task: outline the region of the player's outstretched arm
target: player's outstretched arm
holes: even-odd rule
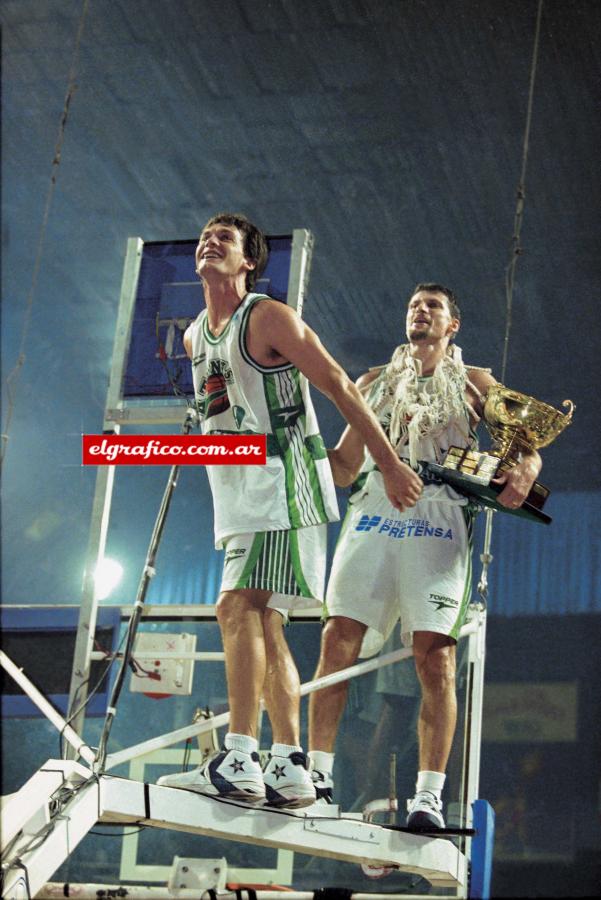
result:
[[[347,426],[343,432],[335,448],[328,450],[328,455],[335,483],[340,487],[347,487],[355,481],[365,457],[365,442],[359,433],[352,426]],[[361,376],[355,383],[363,397],[369,391],[369,387],[378,375],[378,371],[369,371]]]
[[[351,428],[368,449],[382,474],[388,498],[395,507],[399,509],[414,505],[420,495],[423,486],[421,480],[411,468],[399,460],[390,444],[377,419],[365,402],[359,390],[325,348],[317,336],[292,309],[282,304],[263,302],[254,310],[252,324],[254,345],[258,334],[262,349],[294,364],[308,379],[311,383],[334,403]]]

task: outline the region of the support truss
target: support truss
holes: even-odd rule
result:
[[[50,760],[8,801],[11,809],[24,812],[4,819],[6,827],[3,831],[3,897],[8,900],[34,897],[89,831],[98,823],[135,824],[205,835],[219,839],[249,843],[378,867],[390,866],[419,875],[437,887],[459,887],[465,884],[467,869],[466,859],[450,840],[416,834],[386,826],[375,825],[352,817],[326,815],[316,806],[303,811],[293,811],[250,808],[240,803],[204,796],[187,791],[143,783],[108,775],[95,775],[84,767],[71,761]]]

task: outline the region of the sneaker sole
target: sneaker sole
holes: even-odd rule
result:
[[[264,805],[276,808],[289,808],[294,809],[307,807],[315,804],[316,798],[313,793],[303,795],[295,793],[287,796],[285,790],[277,792],[267,786],[267,791]]]
[[[183,786],[183,785],[170,784],[166,782],[156,782],[161,786],[182,790],[190,791],[205,796],[216,798],[237,800],[255,804],[265,802],[265,794],[263,793],[248,791],[240,788],[236,788],[229,791],[221,791],[210,785],[196,785],[192,784]]]
[[[408,818],[406,826],[409,829],[417,831],[429,831],[444,830],[445,828],[444,820],[441,822],[437,820],[432,816],[426,813],[418,812]]]

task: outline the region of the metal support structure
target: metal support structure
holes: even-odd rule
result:
[[[461,887],[464,883],[465,859],[450,840],[406,832],[389,826],[381,826],[348,816],[333,818],[323,806],[296,812],[264,808],[252,809],[242,804],[171,788],[145,784],[107,775],[96,776],[73,762],[49,760],[38,775],[55,778],[51,786],[54,805],[49,805],[50,796],[40,796],[37,775],[17,795],[17,801],[31,812],[33,796],[38,800],[29,824],[24,822],[19,832],[8,844],[3,860],[3,897],[8,900],[34,897],[82,839],[96,823],[136,824],[206,835],[216,838],[271,847],[378,867],[389,866],[421,876],[437,887]]]
[[[75,645],[69,697],[68,718],[77,732],[83,733],[85,710],[91,666],[91,656],[96,628],[98,602],[96,597],[95,576],[96,565],[103,559],[107,538],[115,471],[115,466],[99,466],[97,472],[84,574],[80,613]],[[141,238],[130,238],[128,242],[122,282],[111,371],[105,409],[109,409],[116,404],[121,394],[126,362],[126,353],[130,338],[133,316],[134,300],[141,262],[143,245]],[[104,433],[119,433],[119,426],[108,418],[106,411],[103,426]]]
[[[93,751],[58,712],[46,698],[13,662],[4,651],[0,650],[0,665],[10,675],[57,729],[62,736],[70,745],[77,755],[90,764],[94,761],[95,755]]]
[[[314,241],[314,235],[307,229],[294,229],[292,242],[290,268],[287,295],[287,305],[291,306],[302,317],[304,299],[309,280]]]
[[[460,848],[443,838],[415,834],[389,826],[379,826],[350,815],[337,815],[332,807],[315,806],[302,811],[251,809],[238,803],[97,773],[72,761],[51,760],[18,792],[5,799],[3,845],[4,898],[14,900],[35,895],[97,821],[148,825],[339,859],[379,868],[393,868],[418,874],[436,886],[463,889],[467,885],[470,839]],[[485,611],[477,608],[461,634],[470,641],[469,654],[472,673],[468,694],[467,752],[475,758],[468,761],[463,788],[465,798],[471,798],[478,789],[480,721],[483,676]],[[302,686],[303,694],[406,657],[411,650],[398,650]],[[478,884],[485,885],[490,879],[492,840],[486,819],[486,836],[477,836],[476,851],[482,859]],[[52,710],[19,669],[19,682],[59,731],[65,729],[65,721]],[[175,732],[121,752],[130,760],[166,740],[168,745],[185,736]],[[190,727],[197,733],[219,724],[216,718]],[[107,759],[108,766],[123,761],[118,753]],[[0,663],[15,677],[10,664],[2,653]],[[93,752],[82,742],[81,746],[89,756]],[[68,733],[69,740],[79,741],[79,736]],[[487,894],[473,894],[485,900]]]
[[[486,611],[482,605],[474,604],[474,617],[478,622],[478,627],[470,634],[468,642],[468,676],[466,690],[466,703],[464,737],[464,767],[462,789],[462,802],[465,813],[471,816],[472,805],[479,796],[479,787],[481,752],[482,718],[485,667]],[[471,821],[464,822],[465,827],[471,827]]]
[[[224,726],[229,722],[229,710],[208,720],[198,722],[148,740],[108,755],[105,767],[107,771],[134,758],[162,748],[168,747],[210,730]],[[367,660],[301,685],[300,690],[301,697],[320,689],[331,686],[412,656],[413,652],[411,648],[404,648]],[[468,623],[461,629],[460,638],[470,635],[481,627],[481,621],[479,615],[476,620]],[[470,801],[477,798],[475,793]]]
[[[33,897],[98,821],[100,786],[90,771],[72,761],[50,760],[11,799],[16,807],[34,811],[30,817],[8,841],[2,857],[2,897],[6,900],[28,900]],[[69,799],[63,803],[56,797],[62,792],[69,794]],[[40,793],[41,779],[45,779],[46,795]]]
[[[494,841],[495,817],[493,808],[487,801],[480,799],[473,803],[473,818],[476,834],[472,840],[471,855],[471,869],[469,889],[469,900],[489,900],[490,896]]]
[[[117,709],[117,704],[122,688],[127,668],[131,658],[136,634],[142,613],[148,588],[155,573],[155,563],[167,516],[172,498],[177,482],[180,466],[175,464],[171,468],[151,537],[129,625],[126,644],[107,710],[104,726],[100,741],[97,759],[97,769],[102,772],[105,766],[108,740]],[[189,407],[182,429],[183,435],[187,434],[198,420],[197,413]]]

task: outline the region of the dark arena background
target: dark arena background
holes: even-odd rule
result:
[[[96,513],[97,468],[81,465],[81,435],[102,433],[109,382],[118,352],[129,356],[122,395],[153,424],[123,422],[123,433],[174,433],[179,417],[161,421],[162,409],[177,409],[191,386],[176,319],[196,316],[202,296],[189,265],[169,262],[169,285],[146,291],[129,346],[115,340],[128,238],[143,240],[147,261],[193,247],[204,222],[221,210],[242,211],[272,238],[274,296],[285,298],[292,234],[303,229],[311,235],[303,316],[352,378],[387,360],[404,337],[405,304],[416,282],[435,281],[454,288],[463,313],[458,342],[468,363],[489,367],[505,384],[557,407],[567,398],[576,405],[572,424],[542,453],[550,526],[498,514],[493,516],[479,794],[496,813],[492,897],[587,897],[601,893],[601,606],[599,405],[601,205],[601,3],[590,0],[2,0],[2,647],[64,714],[69,695],[85,564]],[[98,826],[51,876],[56,885],[166,885],[174,857],[226,859],[246,883],[271,880],[304,892],[330,887],[367,894],[462,896],[403,873],[373,882],[355,864],[295,853],[289,875],[274,849],[171,831]],[[154,615],[140,625],[151,641],[164,633],[195,636],[197,651],[220,653],[217,625],[208,613],[217,598],[223,555],[213,549],[212,503],[203,467],[187,466],[181,471],[147,598]],[[394,697],[395,720],[384,730],[384,701],[373,674],[354,680],[340,735],[335,773],[344,809],[387,794],[390,752],[396,753],[399,806],[413,789],[415,697]],[[166,466],[116,466],[104,555],[122,566],[121,580],[101,597],[95,651],[115,651],[122,643],[167,475]],[[111,752],[191,724],[197,708],[227,709],[223,662],[196,661],[192,693],[156,699],[125,684],[109,748]],[[60,735],[3,672],[2,795],[14,794],[48,759],[61,759]],[[293,622],[288,634],[303,681],[311,680],[319,650],[320,622]],[[98,745],[110,678],[88,709],[82,731],[88,744]],[[334,406],[312,391],[327,446],[337,442],[343,423]],[[136,360],[146,347],[152,359],[151,390],[138,390]],[[474,596],[482,565],[484,514],[476,534]],[[164,769],[149,763],[145,775],[118,767],[115,774],[152,782]],[[458,780],[465,747],[455,746],[449,776]],[[90,689],[104,666],[100,652],[90,674]]]

